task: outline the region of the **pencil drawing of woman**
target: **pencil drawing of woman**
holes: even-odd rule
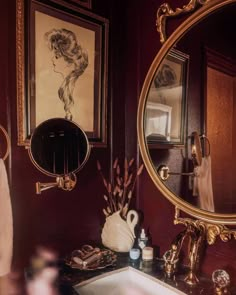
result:
[[[58,95],[60,99],[64,104],[65,116],[66,119],[72,120],[72,116],[71,109],[73,107],[74,103],[73,93],[76,81],[84,72],[88,65],[88,55],[86,51],[82,48],[75,35],[71,30],[63,29],[53,29],[45,34],[45,38],[49,49],[53,54],[52,61],[55,73],[62,75],[63,81],[58,90]]]

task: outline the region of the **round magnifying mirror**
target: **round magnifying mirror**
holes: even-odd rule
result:
[[[88,159],[90,151],[88,139],[85,133],[75,122],[60,118],[54,118],[43,122],[34,130],[30,142],[29,155],[34,165],[42,172],[47,175],[57,177],[77,173],[84,165]]]

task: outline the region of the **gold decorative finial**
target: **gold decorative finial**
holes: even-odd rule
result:
[[[158,8],[157,13],[156,23],[157,31],[159,32],[160,36],[160,42],[163,43],[167,40],[166,31],[166,21],[167,17],[175,17],[182,14],[191,12],[195,10],[198,6],[202,6],[211,1],[212,0],[191,0],[188,4],[183,6],[183,8],[180,8],[172,9],[168,3],[164,3]]]

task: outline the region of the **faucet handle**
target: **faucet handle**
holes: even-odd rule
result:
[[[212,274],[212,280],[214,284],[215,290],[215,294],[219,295],[226,294],[230,294],[228,288],[230,284],[230,277],[228,273],[224,270],[220,269],[216,269]]]
[[[176,250],[175,252],[172,248],[171,250],[166,251],[163,256],[163,257],[165,264],[165,271],[168,277],[171,277],[175,272],[177,267],[178,257],[176,257]]]
[[[163,256],[164,261],[169,263],[172,264],[176,264],[178,261],[178,257],[175,257],[175,252],[172,248],[171,250],[166,251]]]

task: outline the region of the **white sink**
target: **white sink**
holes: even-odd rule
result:
[[[137,270],[131,267],[127,267],[100,275],[73,286],[76,292],[80,295],[165,295],[174,295],[179,294],[186,295],[186,294],[153,277],[147,274]]]

